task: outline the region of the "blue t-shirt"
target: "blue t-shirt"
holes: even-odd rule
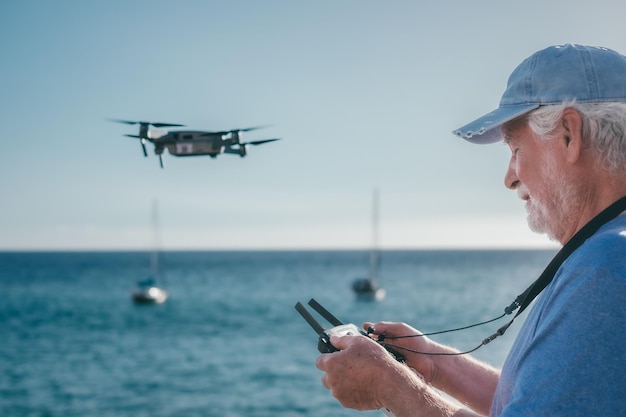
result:
[[[491,411],[491,417],[626,416],[626,215],[622,215],[606,224],[570,256],[562,265],[551,283],[536,300],[504,364]]]

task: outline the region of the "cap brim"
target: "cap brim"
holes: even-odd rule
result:
[[[539,107],[539,104],[519,104],[521,105],[503,106],[487,114],[464,126],[453,131],[454,134],[472,143],[481,144],[488,144],[498,142],[502,140],[502,136],[499,127],[503,124]]]

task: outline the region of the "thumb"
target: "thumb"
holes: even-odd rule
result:
[[[330,339],[331,344],[337,349],[339,350],[343,350],[349,347],[350,343],[350,339],[355,336],[348,335],[340,336],[336,335],[332,335]]]

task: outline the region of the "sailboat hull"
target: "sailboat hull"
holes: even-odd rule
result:
[[[352,287],[353,291],[358,299],[363,300],[372,300],[379,301],[385,298],[386,293],[384,288],[380,287],[371,279],[364,278],[362,279],[358,279],[353,282]]]
[[[151,275],[148,278],[138,282],[136,288],[132,291],[131,296],[134,303],[139,304],[160,304],[165,302],[169,295],[167,291],[157,286],[156,279],[159,275],[159,230],[158,207],[158,201],[154,199],[152,209],[152,215],[154,234],[155,246],[152,252],[150,262]]]
[[[153,287],[137,289],[132,293],[132,300],[137,304],[160,304],[166,301],[168,297],[168,292],[157,287]]]

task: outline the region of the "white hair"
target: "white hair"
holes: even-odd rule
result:
[[[600,159],[604,164],[608,172],[615,174],[626,174],[626,103],[622,102],[587,103],[576,103],[574,100],[557,105],[543,106],[527,115],[528,124],[534,133],[542,137],[550,138],[560,121],[563,111],[567,108],[573,108],[578,111],[582,118],[583,126],[583,139],[589,144],[590,148]]]

